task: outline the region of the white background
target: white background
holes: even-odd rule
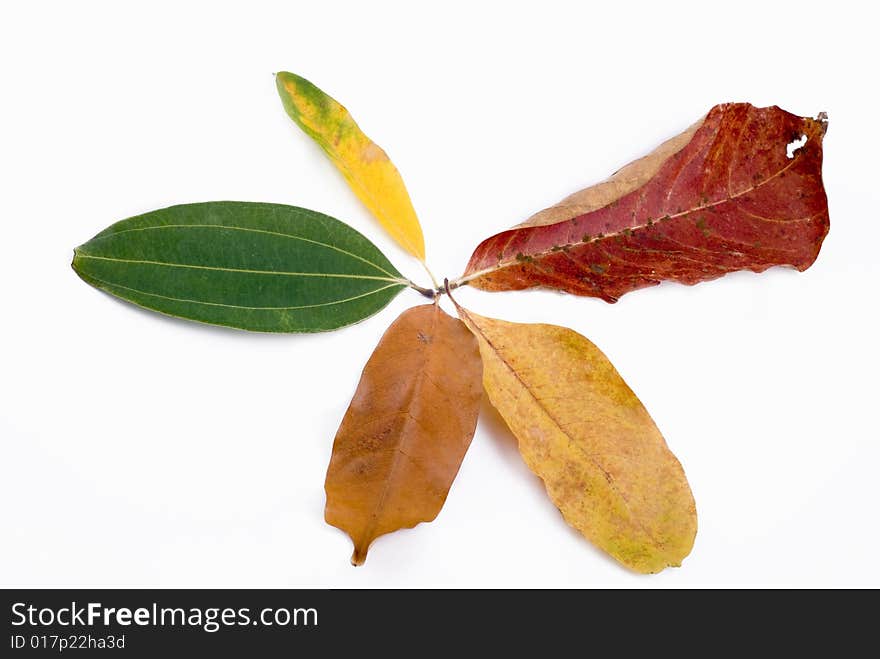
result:
[[[370,586],[879,586],[880,447],[877,411],[879,198],[876,144],[878,45],[867,3],[601,3],[184,3],[4,3],[0,12],[0,192],[2,207],[0,374],[0,584]],[[691,288],[669,284],[627,295],[617,304],[542,292],[491,294],[463,288],[459,301],[485,315],[570,326],[599,344],[643,401],[685,467],[697,502],[700,528],[692,554],[680,568],[649,577],[629,573],[569,529],[523,462],[502,422],[485,404],[471,449],[437,521],[378,539],[364,568],[351,568],[349,538],[323,522],[323,481],[332,441],[367,357],[390,321],[423,298],[406,291],[378,316],[337,333],[297,336],[254,335],[175,321],[123,304],[83,284],[69,267],[73,248],[118,219],[177,203],[227,199],[289,203],[331,213],[369,236],[407,275],[423,281],[421,269],[385,236],[321,153],[287,118],[275,93],[274,71],[299,71],[345,103],[369,135],[386,148],[404,175],[424,228],[430,262],[439,275],[458,276],[477,242],[611,172],[686,127],[718,101],[745,100],[806,115],[829,112],[824,171],[833,226],[816,264],[804,273],[778,268],[762,275],[740,273]]]

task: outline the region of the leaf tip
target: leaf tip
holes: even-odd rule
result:
[[[73,248],[73,256],[70,264],[72,268],[78,275],[80,271],[78,265],[79,265],[80,247]]]
[[[361,547],[356,544],[350,560],[352,566],[357,567],[362,566],[365,562],[367,554],[368,548]]]
[[[300,101],[304,98],[313,100],[311,102],[322,99],[327,96],[319,88],[308,80],[294,73],[286,71],[280,71],[275,74],[276,86],[283,99],[294,104]]]
[[[283,89],[288,85],[295,85],[299,76],[287,71],[279,71],[274,74],[277,86],[281,89]]]
[[[275,74],[276,86],[286,112],[296,123],[301,124],[303,97],[307,96],[311,98],[315,98],[315,92],[319,91],[312,83],[298,75],[287,71],[280,71]]]
[[[279,71],[274,74],[276,81],[280,84],[287,80],[296,78],[297,76],[291,72],[285,71]]]

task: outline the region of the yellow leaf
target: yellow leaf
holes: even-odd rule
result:
[[[302,130],[317,142],[344,176],[350,187],[396,241],[409,252],[424,262],[425,252],[423,233],[404,183],[398,171],[385,152],[362,132],[345,107],[304,78],[288,72],[281,72],[276,75],[276,84],[286,111]]]
[[[478,338],[484,369],[484,386],[489,398],[517,438],[525,462],[544,482],[549,495],[568,523],[624,565],[643,573],[659,572],[667,566],[678,566],[691,550],[696,532],[695,504],[682,467],[670,450],[644,407],[597,346],[570,329],[546,324],[521,324],[486,318],[459,308],[462,319]]]

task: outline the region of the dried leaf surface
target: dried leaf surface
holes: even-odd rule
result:
[[[549,495],[566,520],[592,542],[631,569],[648,574],[679,565],[692,549],[696,528],[695,504],[682,468],[644,407],[600,350],[588,340],[570,329],[546,324],[519,324],[483,317],[460,308],[462,318],[478,338],[484,367],[483,382],[489,398],[518,440],[520,452],[529,468],[543,479]]]
[[[705,118],[646,157],[624,167],[609,180],[575,194],[555,206],[536,214],[522,225],[489,238],[477,247],[460,281],[487,290],[513,290],[542,286],[613,302],[627,292],[669,280],[690,284],[713,279],[731,271],[748,269],[759,273],[774,265],[789,265],[803,271],[814,262],[829,227],[827,201],[821,177],[822,143],[827,123],[823,115],[816,119],[795,116],[776,107],[758,108],[745,103],[716,105]],[[806,142],[795,149],[795,143],[806,138]]]
[[[407,310],[390,326],[365,367],[356,392],[336,436],[325,485],[327,497],[325,521],[347,532],[354,543],[353,564],[362,564],[372,541],[380,535],[435,519],[441,508],[474,434],[481,396],[481,362],[476,340],[461,321],[446,314],[439,306],[432,303]]]

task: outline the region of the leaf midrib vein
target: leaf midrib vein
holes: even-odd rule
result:
[[[401,453],[411,461],[413,460],[405,451],[408,445],[408,441],[412,433],[407,431],[411,422],[418,422],[410,410],[415,400],[419,399],[423,383],[431,362],[434,351],[434,342],[427,345],[419,346],[422,353],[422,363],[406,401],[398,412],[405,414],[401,441],[395,446],[394,455],[382,491],[370,517],[370,522],[364,529],[360,545],[373,536],[381,513],[390,492],[393,480],[398,468]],[[436,336],[436,329],[439,310],[435,307],[432,317],[430,336]],[[364,547],[365,552],[369,547]]]
[[[734,200],[759,188],[786,171],[796,163],[797,157],[793,159],[781,169],[757,184],[739,191],[722,199],[686,210],[665,216],[670,220],[696,213]],[[494,265],[464,276],[457,280],[459,285],[463,284],[485,275],[518,264],[515,259],[501,259]],[[590,242],[603,242],[629,231],[634,232],[647,228],[656,224],[656,220],[651,220],[651,224],[646,223],[639,225],[627,227],[615,232],[604,234],[602,238],[594,238]],[[580,242],[572,242],[529,255],[533,259],[537,260],[554,253],[560,249],[571,248],[584,243]],[[509,243],[517,232],[533,228],[534,227],[512,228]],[[782,223],[794,221],[803,221],[802,217],[776,221]],[[576,218],[569,218],[548,226],[552,226],[570,222]],[[602,209],[596,209],[591,212],[596,212]],[[639,188],[628,194],[636,192]]]
[[[158,261],[142,259],[127,259],[92,255],[77,251],[77,257],[129,264],[137,264],[163,266],[225,272],[233,272],[249,274],[260,274],[286,276],[340,278],[385,281],[406,286],[406,279],[363,275],[357,275],[337,273],[319,273],[263,270],[200,265]]]
[[[499,350],[486,335],[465,309],[458,307],[468,318],[469,324],[475,328],[483,339],[513,376],[520,385],[529,395],[540,409],[569,441],[573,445],[583,454],[594,467],[602,473],[611,490],[619,497],[630,514],[631,518],[650,540],[659,551],[665,552],[665,544],[655,538],[653,534],[633,512],[627,499],[617,487],[611,474],[598,463],[593,455],[585,450],[580,445],[563,426],[559,421],[545,406],[512,366],[504,357]]]
[[[256,229],[231,225],[209,224],[169,224],[163,225],[133,228],[100,235],[91,240],[95,241],[129,232],[179,228],[197,228],[224,229],[269,235],[298,240],[336,251],[367,264],[373,267],[392,278],[395,276],[377,264],[351,252],[330,244],[296,235],[260,229]]]

